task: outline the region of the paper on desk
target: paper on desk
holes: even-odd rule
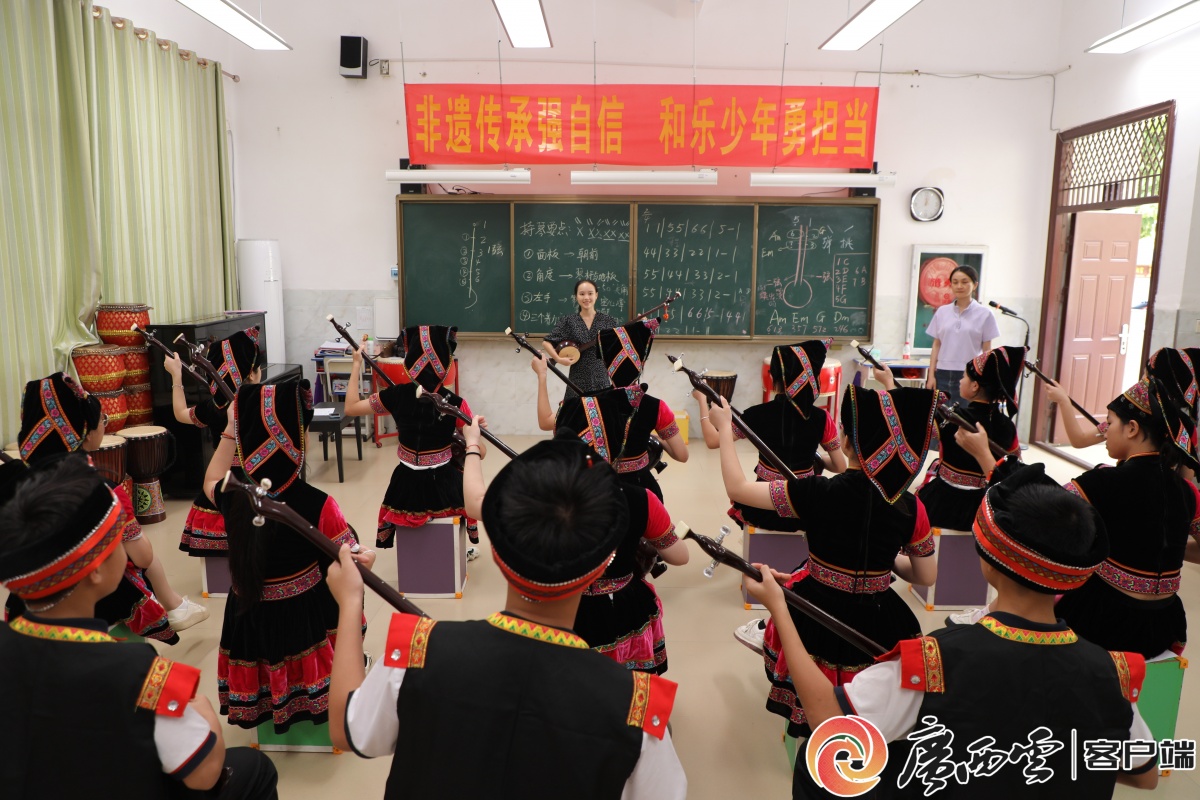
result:
[[[315,408],[314,411],[314,417],[333,416],[336,409],[332,408]]]

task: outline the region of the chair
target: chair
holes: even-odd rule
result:
[[[341,356],[326,356],[324,360],[324,371],[323,376],[326,400],[330,402],[344,402],[349,379],[353,365],[353,358]],[[365,379],[360,382],[360,390],[364,385],[369,386]]]

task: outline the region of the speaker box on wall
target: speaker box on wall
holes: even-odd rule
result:
[[[426,184],[403,183],[399,185],[401,194],[422,194],[426,193]],[[424,165],[411,165],[410,160],[405,157],[399,160],[399,168],[403,170],[420,170],[425,168]]]
[[[340,73],[343,77],[365,79],[367,75],[368,59],[367,55],[368,47],[368,40],[360,36],[342,36],[340,52]]]

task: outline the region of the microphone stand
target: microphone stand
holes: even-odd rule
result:
[[[1030,325],[1025,319],[1009,311],[1004,311],[1001,313],[1016,319],[1025,325],[1024,346],[1028,354],[1030,344]],[[1012,416],[1014,421],[1020,412],[1020,408],[1024,407],[1023,388],[1026,370],[1022,369],[1020,374],[1017,393],[1018,402],[1019,404],[1017,413]],[[1027,445],[1022,444],[1021,449],[1027,449]]]

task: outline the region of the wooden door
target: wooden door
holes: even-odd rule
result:
[[[1127,355],[1124,351],[1131,314],[1131,301],[1141,223],[1140,214],[1085,212],[1076,215],[1070,266],[1059,369],[1060,380],[1071,396],[1098,419],[1104,419],[1107,404],[1127,387],[1120,385]],[[1072,413],[1086,430],[1091,424],[1069,406],[1058,413]],[[1056,423],[1052,441],[1059,444],[1068,441]],[[1137,359],[1140,354],[1127,354]]]

